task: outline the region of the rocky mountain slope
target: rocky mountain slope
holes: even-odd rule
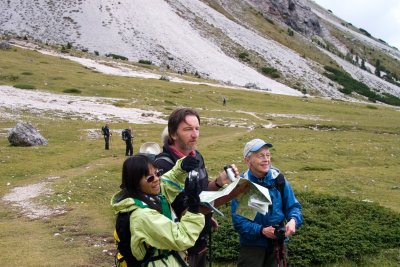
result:
[[[374,94],[400,97],[400,88],[398,80],[400,76],[400,53],[397,48],[391,47],[382,40],[376,40],[364,30],[359,29],[337,17],[310,0],[154,0],[121,0],[117,1],[105,0],[76,0],[54,1],[43,0],[27,1],[8,1],[0,1],[0,33],[3,39],[15,35],[41,41],[48,44],[71,45],[75,48],[101,55],[113,54],[125,57],[130,61],[146,60],[169,71],[191,73],[229,85],[236,85],[262,89],[281,94],[298,95],[308,94],[350,100],[358,94],[344,94],[339,90],[343,88],[340,83],[327,78],[325,66],[329,66],[347,73],[354,79],[362,82],[369,87]],[[379,64],[379,77],[375,74],[378,60]]]

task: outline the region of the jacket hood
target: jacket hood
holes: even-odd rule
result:
[[[124,213],[133,211],[138,208],[133,199],[131,198],[123,198],[122,190],[114,195],[113,196],[111,200],[111,204],[113,209],[115,213],[116,214],[120,213]]]

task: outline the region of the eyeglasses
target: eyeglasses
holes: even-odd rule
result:
[[[268,159],[271,158],[271,154],[267,153],[268,154],[263,154],[262,153],[254,155],[257,156],[255,157],[259,159],[266,158]]]
[[[163,173],[163,170],[161,169],[159,170],[158,170],[152,175],[146,177],[145,179],[147,183],[152,183],[157,175],[157,177],[161,177]]]

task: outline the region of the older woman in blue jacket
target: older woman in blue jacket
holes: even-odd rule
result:
[[[272,204],[266,214],[257,213],[253,221],[236,213],[239,203],[238,199],[232,200],[231,205],[232,219],[235,230],[239,233],[240,239],[240,250],[237,266],[267,267],[268,266],[286,266],[288,237],[292,236],[301,225],[303,220],[301,205],[296,198],[292,188],[289,183],[283,176],[278,169],[271,165],[271,156],[270,149],[273,145],[260,139],[253,139],[246,144],[244,150],[244,161],[248,165],[248,169],[242,175],[242,177],[252,182],[268,188],[272,202]]]

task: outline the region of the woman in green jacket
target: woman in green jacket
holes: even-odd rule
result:
[[[115,236],[118,244],[119,253],[117,256],[120,266],[147,266],[150,262],[150,266],[185,266],[183,260],[179,256],[177,252],[185,250],[193,246],[204,226],[204,216],[198,212],[199,199],[198,195],[199,189],[196,181],[189,183],[186,178],[189,172],[198,167],[198,161],[193,157],[186,157],[178,161],[172,170],[166,173],[161,177],[153,161],[144,155],[136,155],[125,160],[123,165],[121,191],[114,195],[111,200],[111,204],[117,216]],[[170,204],[184,187],[188,198],[189,209],[179,223],[175,223]]]

